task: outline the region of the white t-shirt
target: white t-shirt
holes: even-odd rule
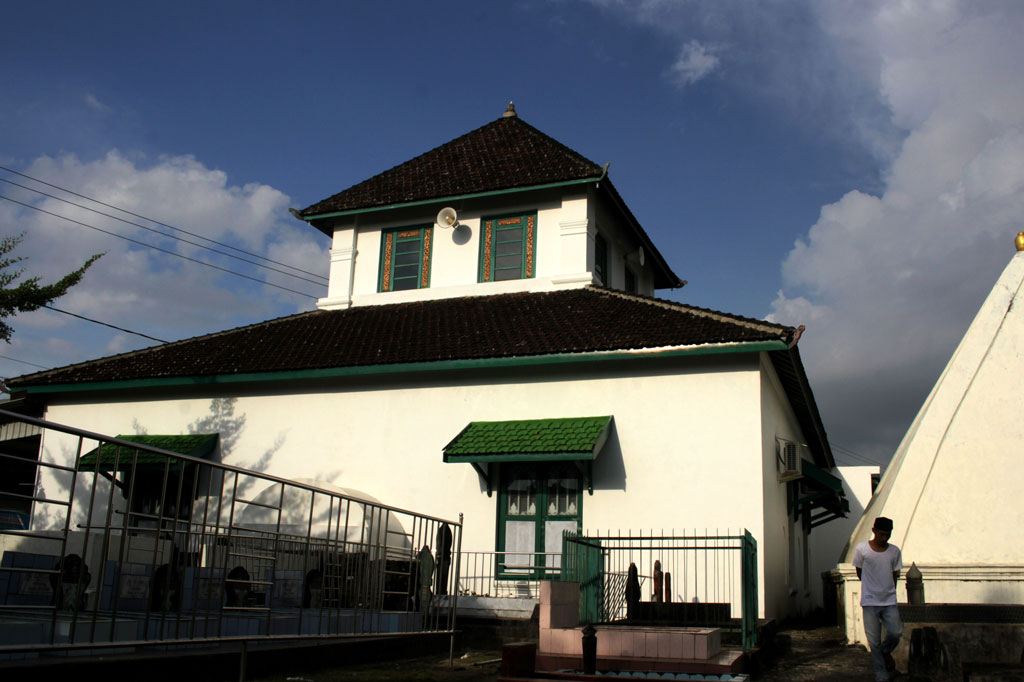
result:
[[[902,567],[901,551],[897,546],[890,543],[884,552],[877,552],[870,547],[869,541],[863,541],[856,546],[852,564],[861,570],[861,598],[860,602],[862,606],[882,606],[895,605],[897,601],[896,589],[893,579],[893,573],[900,571]]]

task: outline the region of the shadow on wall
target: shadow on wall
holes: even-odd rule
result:
[[[265,472],[285,441],[283,431],[252,460],[244,453],[236,453],[246,424],[246,415],[235,415],[237,398],[214,398],[210,403],[207,414],[195,420],[185,428],[188,435],[219,433],[219,446],[208,460],[213,463],[231,464],[258,472]],[[125,496],[115,490],[108,476],[90,476],[82,472],[77,478],[71,513],[71,528],[86,525],[89,498],[94,499],[93,522],[104,522],[108,501],[117,511],[124,511]],[[96,443],[87,441],[79,443],[77,439],[50,432],[56,439],[49,442],[44,435],[41,460],[61,465],[74,464],[79,457],[93,449]],[[74,472],[39,467],[36,476],[36,497],[46,500],[68,500]],[[32,527],[38,529],[63,529],[68,508],[63,505],[38,502],[33,506]],[[202,475],[199,490],[208,489],[208,476],[216,476],[209,488],[220,492],[225,481],[218,470],[208,468]],[[260,480],[249,476],[239,476],[235,495],[242,496],[248,495]],[[151,430],[134,417],[131,421],[131,434],[148,435]],[[51,447],[60,453],[55,457],[46,456]],[[93,431],[88,424],[76,426]]]
[[[615,420],[613,418],[607,440],[592,464],[592,486],[594,490],[626,490],[626,474],[621,446],[618,438]],[[500,468],[508,466],[508,463],[491,464],[491,483],[493,494],[497,494],[500,484],[501,475]],[[487,483],[482,476],[476,475],[480,494],[487,494]]]
[[[276,455],[285,443],[284,432],[279,433],[265,449],[257,450],[259,454],[253,459],[250,453],[254,451],[251,444],[244,448],[240,446],[247,419],[245,413],[236,415],[235,411],[238,398],[211,399],[208,414],[193,421],[187,428],[189,434],[219,433],[219,449],[210,460],[216,463],[239,467],[258,473],[266,473]],[[193,520],[216,521],[211,516],[211,510],[220,509],[220,523],[227,523],[230,517],[229,511],[213,501],[219,499],[248,499],[258,493],[268,483],[265,479],[243,474],[236,475],[213,468],[208,468],[208,478],[201,481],[199,489],[209,491],[209,496],[198,495],[192,510]]]
[[[210,460],[219,463],[226,463],[238,442],[245,427],[246,418],[244,414],[236,417],[234,413],[238,398],[217,398],[210,401],[209,414],[193,421],[187,428],[188,434],[199,434],[218,433],[220,447]]]
[[[1010,580],[999,583],[988,585],[983,591],[978,603],[989,604],[996,604],[1019,605],[1022,601],[1022,587],[1019,582]],[[1021,663],[1024,663],[1024,649],[1022,653]],[[1023,625],[1021,634],[1024,635],[1024,627]],[[927,600],[927,586],[925,596]]]
[[[283,433],[279,433],[274,440],[254,461],[250,461],[245,452],[239,454],[241,461],[232,461],[236,455],[235,451],[245,427],[246,415],[235,415],[235,408],[238,398],[215,398],[210,402],[209,414],[194,421],[188,428],[189,434],[220,433],[220,447],[215,462],[239,466],[257,472],[264,473],[268,470],[274,457],[284,444],[285,438]],[[244,497],[251,493],[258,480],[250,477],[243,477],[239,482],[236,495]]]
[[[592,475],[593,479],[593,488],[603,490],[616,490],[627,491],[627,478],[621,446],[617,432],[617,423],[613,418],[606,443],[593,463]]]

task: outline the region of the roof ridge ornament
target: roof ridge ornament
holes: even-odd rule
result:
[[[517,114],[514,105],[513,101],[510,101],[505,111],[502,115],[503,118],[513,118],[517,117]]]
[[[1024,231],[1020,231],[1015,239],[1015,245],[1018,252],[1024,251]]]

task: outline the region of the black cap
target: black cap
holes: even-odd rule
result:
[[[893,527],[893,522],[891,519],[884,517],[877,517],[874,522],[873,528],[878,530],[891,532]]]

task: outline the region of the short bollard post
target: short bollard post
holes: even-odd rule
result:
[[[588,624],[583,628],[582,635],[583,673],[587,675],[594,675],[596,671],[597,643],[596,630],[592,624]]]
[[[915,605],[925,604],[925,597],[923,581],[923,577],[915,562],[911,566],[906,575],[906,584],[908,603]]]

